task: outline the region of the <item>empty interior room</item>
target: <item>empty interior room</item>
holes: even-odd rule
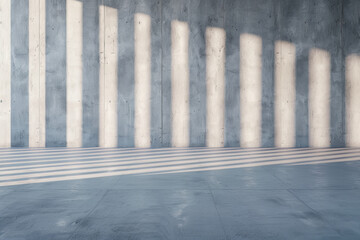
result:
[[[0,0],[0,240],[131,240],[167,239],[192,240],[305,240],[360,239],[360,0]]]

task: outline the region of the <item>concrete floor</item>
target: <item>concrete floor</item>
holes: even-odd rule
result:
[[[0,239],[87,239],[252,239],[307,239],[360,239],[360,149],[256,149],[248,150],[237,148],[215,149],[202,148],[180,149],[102,149],[98,148],[78,149],[53,148],[48,149],[0,149]]]

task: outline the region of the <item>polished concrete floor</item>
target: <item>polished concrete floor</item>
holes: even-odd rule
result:
[[[271,239],[277,240],[298,239],[360,239],[360,149],[246,149],[234,148],[216,149],[202,148],[180,149],[105,149],[97,148],[77,149],[52,148],[48,149],[0,149],[0,238],[5,240],[18,239],[50,240],[57,239],[133,239],[241,239],[258,240]]]

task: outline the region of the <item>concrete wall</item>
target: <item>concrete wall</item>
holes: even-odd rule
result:
[[[125,0],[0,0],[0,147],[41,147],[50,146],[87,147],[165,147],[208,146],[217,147],[230,146],[253,147],[360,147],[360,1],[354,0]]]

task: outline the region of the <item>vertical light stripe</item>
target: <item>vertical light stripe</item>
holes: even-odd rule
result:
[[[99,116],[99,146],[104,148],[105,144],[105,98],[104,86],[105,84],[105,6],[101,5],[99,7],[99,63]]]
[[[241,144],[242,147],[261,147],[261,122],[262,92],[262,39],[256,35],[248,34],[241,34],[240,37],[240,114],[241,124],[240,128]]]
[[[293,43],[282,41],[277,41],[275,44],[275,114],[275,147],[295,147],[295,99],[296,95],[295,82],[295,69],[296,49]]]
[[[29,87],[29,147],[40,147],[40,127],[39,123],[40,101],[39,95],[40,91],[40,26],[40,14],[39,10],[40,0],[29,0]]]
[[[330,147],[330,75],[331,67],[330,54],[326,51],[319,49],[311,49],[309,53],[309,123],[309,147]]]
[[[189,58],[188,52],[189,48],[189,28],[187,22],[172,21],[171,26],[171,42],[172,46],[171,71],[171,77],[172,83],[171,87],[172,91],[172,147],[189,147]]]
[[[225,65],[225,43],[226,35],[224,30],[220,28],[208,27],[206,30],[206,79],[207,103],[206,132],[206,142],[208,147],[224,147],[224,120],[225,108],[224,104],[225,90],[225,71],[224,73]]]
[[[83,34],[82,30],[83,22],[83,9],[82,2],[77,0],[67,0],[66,10],[67,38],[66,44],[67,54],[67,61],[66,104],[67,132],[66,134],[68,147],[82,147],[82,48]]]
[[[346,79],[346,145],[349,147],[360,147],[360,56],[356,54],[353,54],[346,57],[345,75]]]
[[[45,147],[45,70],[44,66],[45,62],[45,19],[46,15],[45,10],[45,0],[30,0],[29,3],[29,147]]]
[[[118,136],[117,111],[118,85],[117,77],[118,77],[117,71],[118,63],[118,14],[117,9],[101,5],[99,8],[99,39],[100,57],[99,100],[99,143],[100,147],[117,147]]]
[[[11,82],[11,53],[10,55],[11,47],[11,1],[7,0],[0,0],[0,74],[1,78],[0,83],[0,147],[11,147]]]
[[[151,114],[150,104],[151,98],[151,19],[149,15],[140,13],[136,13],[134,17],[134,30],[135,52],[135,64],[134,69],[135,87],[134,85],[135,93],[135,122],[134,126],[135,130],[135,147],[147,148],[151,146],[150,134]]]

